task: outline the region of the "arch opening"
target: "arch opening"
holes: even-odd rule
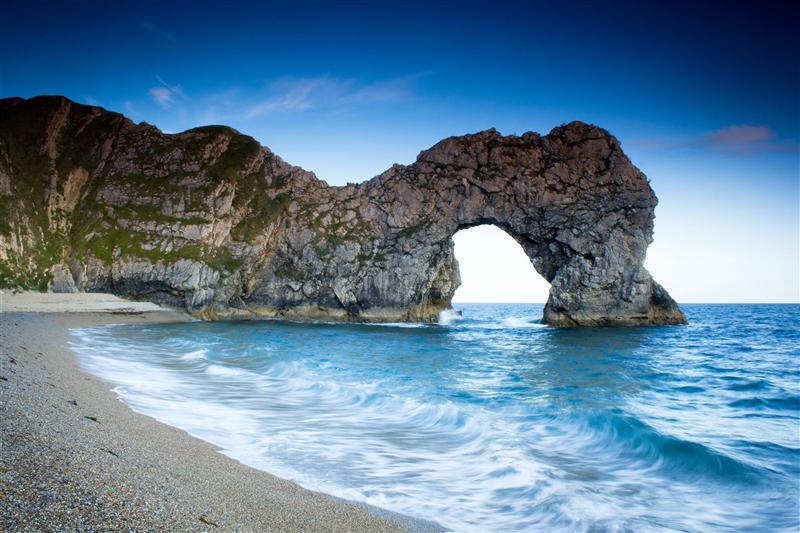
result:
[[[491,224],[483,224],[477,226],[461,229],[453,235],[454,253],[459,265],[461,282],[452,299],[453,303],[546,303],[551,286],[536,270],[520,244],[510,235],[499,227]]]

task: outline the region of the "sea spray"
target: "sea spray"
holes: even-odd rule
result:
[[[448,326],[453,324],[462,319],[462,314],[459,310],[455,309],[445,309],[439,313],[438,324],[442,326]]]

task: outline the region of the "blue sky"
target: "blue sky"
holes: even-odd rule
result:
[[[444,137],[495,127],[505,134],[534,130],[544,133],[560,123],[577,119],[598,124],[617,136],[633,162],[649,176],[660,201],[647,268],[680,301],[798,301],[800,95],[800,44],[795,30],[800,18],[796,2],[481,2],[300,2],[296,3],[110,2],[21,3],[7,0],[0,26],[0,97],[63,94],[79,102],[100,105],[172,132],[210,123],[226,123],[258,139],[288,161],[303,166],[332,184],[368,179],[396,163],[411,163],[419,152]],[[531,272],[505,271],[517,250],[502,246],[502,235],[478,229],[457,239],[465,282],[457,297],[463,300],[539,300],[547,287]],[[471,254],[489,247],[499,254]]]

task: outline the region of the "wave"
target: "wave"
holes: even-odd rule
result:
[[[190,361],[199,360],[206,360],[207,358],[208,350],[204,348],[199,349],[190,351],[180,356],[182,359]]]
[[[249,373],[246,371],[228,366],[224,366],[216,364],[209,364],[205,369],[206,372],[211,375],[225,377],[231,377],[236,378],[245,376]]]
[[[627,461],[635,460],[639,468],[656,470],[670,478],[696,479],[701,477],[714,479],[720,482],[751,483],[759,478],[759,469],[700,443],[661,433],[648,424],[637,418],[630,415],[610,414],[588,416],[586,421],[587,429],[593,436],[594,441],[602,444],[609,455]]]
[[[540,320],[532,317],[514,316],[504,317],[493,320],[485,321],[468,315],[464,315],[461,311],[451,310],[445,310],[440,313],[438,323],[441,326],[448,326],[469,329],[515,329],[538,328],[548,328]]]
[[[758,410],[795,411],[800,411],[800,397],[796,396],[789,396],[785,397],[757,397],[745,398],[730,402],[728,406],[736,408],[745,408]]]
[[[451,309],[445,309],[439,313],[438,324],[442,326],[449,326],[454,324],[463,319],[462,312],[457,310]]]
[[[674,350],[666,357],[663,342],[673,343],[683,329],[653,328],[659,342],[653,343],[639,330],[572,331],[566,347],[562,335],[545,335],[535,329],[543,326],[516,307],[509,312],[446,317],[444,326],[409,332],[350,325],[289,324],[275,321],[250,324],[191,324],[84,329],[73,332],[73,347],[84,367],[115,385],[117,394],[133,408],[217,445],[222,452],[248,465],[291,479],[303,486],[429,520],[458,531],[515,530],[686,530],[735,529],[745,523],[755,529],[793,529],[797,518],[790,512],[796,497],[797,449],[776,418],[751,419],[730,409],[732,402],[741,410],[797,409],[796,395],[734,399],[728,385],[751,385],[740,390],[782,389],[769,373],[758,373],[751,353],[747,371],[714,357],[718,370],[710,370],[703,343],[688,337],[685,352]],[[720,431],[722,416],[730,417],[730,428]]]
[[[538,320],[522,317],[510,317],[503,319],[500,323],[501,326],[507,328],[538,328],[547,327]]]
[[[770,387],[770,383],[765,380],[756,380],[752,381],[746,380],[742,380],[741,382],[732,384],[727,387],[729,390],[738,391],[762,390],[766,389]],[[741,380],[742,379],[737,377],[733,379]]]
[[[698,393],[705,392],[706,388],[702,387],[690,385],[684,386],[679,386],[674,389],[680,392],[693,394]]]
[[[388,322],[384,323],[370,323],[365,325],[381,327],[400,328],[421,328],[430,327],[429,324],[424,323],[412,322]]]

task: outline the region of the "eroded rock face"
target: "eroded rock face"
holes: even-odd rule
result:
[[[482,224],[496,224],[520,243],[538,272],[552,285],[543,320],[556,326],[683,323],[686,318],[675,303],[642,266],[651,239],[656,198],[644,175],[626,158],[617,140],[600,128],[576,122],[555,129],[547,135],[502,136],[494,130],[442,140],[407,166],[396,165],[368,182],[333,188],[303,169],[288,164],[252,139],[224,126],[209,126],[169,136],[146,124],[136,125],[121,115],[56,97],[0,100],[0,285],[105,292],[182,306],[201,317],[287,316],[370,321],[433,320],[448,306],[460,281],[451,238],[459,229]]]

